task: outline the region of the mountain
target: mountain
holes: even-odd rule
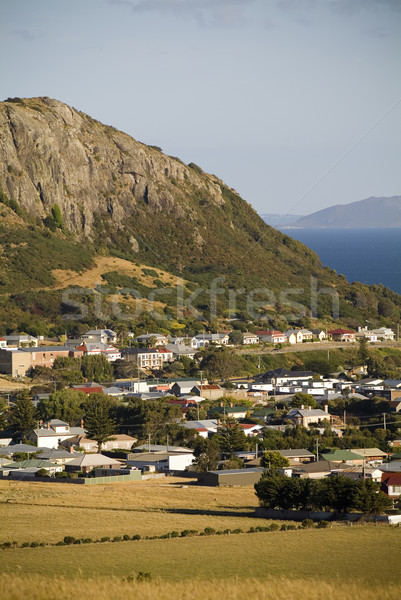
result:
[[[318,286],[339,294],[341,318],[349,324],[382,316],[379,305],[384,294],[391,305],[389,312],[399,314],[401,298],[389,290],[349,283],[330,269],[323,268],[317,255],[305,246],[267,225],[235,191],[214,175],[206,173],[194,163],[187,165],[177,158],[165,155],[158,146],[149,146],[57,100],[43,97],[27,99],[14,98],[0,103],[0,333],[6,329],[23,329],[38,333],[77,332],[81,326],[141,322],[145,330],[169,325],[168,320],[177,319],[176,328],[181,329],[191,324],[192,329],[215,324],[216,319],[235,317],[256,322],[267,315],[277,327],[309,318],[315,279]],[[323,293],[315,310],[320,318],[330,318],[332,303]],[[148,305],[137,297],[151,298],[158,311],[137,316],[136,307]],[[66,290],[78,288],[79,299],[74,304]],[[181,303],[177,309],[177,292]]]
[[[401,227],[401,196],[395,196],[391,197],[370,197],[366,199],[342,205],[336,205],[313,213],[307,216],[302,217],[290,225],[295,227],[310,228],[370,228]]]
[[[265,222],[273,227],[282,227],[291,225],[300,219],[303,215],[297,215],[289,214],[283,215],[277,214],[273,214],[267,213],[269,214],[260,214],[261,217]]]

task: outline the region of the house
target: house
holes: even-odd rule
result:
[[[325,330],[321,329],[313,329],[312,332],[313,338],[317,339],[320,341],[326,340],[327,339],[327,335]]]
[[[282,343],[287,343],[287,338],[282,332],[274,330],[261,330],[254,333],[258,336],[259,342],[271,343],[275,344]]]
[[[43,446],[47,448],[58,448],[61,443],[79,434],[85,434],[83,427],[70,427],[68,423],[56,419],[52,419],[45,424],[28,432],[27,439],[32,440],[38,447]]]
[[[364,466],[342,466],[339,470],[333,469],[332,474],[339,474],[345,477],[347,477],[355,481],[362,479],[370,479],[377,483],[381,483],[383,472],[379,469],[368,465]]]
[[[196,349],[202,348],[207,346],[211,344],[222,345],[227,345],[229,342],[229,335],[226,333],[203,333],[195,336],[193,344],[196,344]]]
[[[165,346],[169,341],[167,336],[163,334],[157,333],[151,333],[149,334],[143,334],[134,338],[136,342],[142,345],[147,347],[151,344],[154,347]]]
[[[239,406],[221,406],[219,407],[214,407],[210,408],[207,414],[208,418],[226,418],[228,417],[238,419],[244,419],[247,415],[249,411],[249,407]]]
[[[160,355],[161,355],[163,364],[164,363],[167,362],[173,362],[174,360],[174,355],[172,350],[171,349],[163,348],[158,348],[157,350]]]
[[[401,493],[401,473],[383,473],[382,476],[381,486],[381,490],[385,493],[390,497],[396,499],[400,497]]]
[[[191,393],[197,396],[202,396],[208,400],[216,400],[224,395],[224,389],[219,386],[220,385],[214,384],[203,384],[201,385],[196,385],[191,389]]]
[[[121,353],[118,348],[114,346],[107,343],[99,342],[92,342],[86,341],[80,345],[75,348],[76,353],[82,352],[81,353],[86,356],[100,355],[104,355],[109,362],[113,362],[117,360],[121,359]]]
[[[352,448],[351,451],[364,457],[365,457],[366,461],[371,462],[379,462],[381,463],[388,458],[388,453],[384,452],[377,448]]]
[[[122,350],[122,358],[129,362],[133,362],[138,365],[139,368],[143,369],[158,370],[162,368],[163,364],[163,357],[156,348],[151,349],[145,348],[126,348]]]
[[[179,343],[171,343],[165,345],[165,349],[173,354],[173,359],[179,359],[182,357],[186,357],[192,360],[194,359],[196,352],[193,348],[185,344]]]
[[[179,471],[184,471],[192,464],[195,459],[195,457],[192,452],[179,453],[167,451],[165,452],[158,452],[131,454],[127,460],[127,466],[133,466],[144,471],[156,471],[160,472]]]
[[[1,470],[3,477],[19,478],[29,473],[33,475],[39,470],[44,469],[51,475],[55,475],[56,472],[60,472],[63,470],[63,466],[47,460],[37,459],[29,459],[16,462],[11,462],[3,466]],[[17,471],[18,475],[16,476]]]
[[[318,460],[320,461],[310,462],[305,464],[301,464],[297,467],[293,469],[293,477],[307,478],[314,479],[320,479],[329,476],[333,471],[333,470],[338,468],[338,463],[332,462],[325,460]]]
[[[278,451],[281,455],[291,461],[302,463],[308,463],[315,460],[315,455],[311,452],[305,449],[283,449]]]
[[[245,469],[221,470],[198,473],[198,483],[202,485],[215,486],[252,486],[259,481],[264,471],[264,468],[249,468]]]
[[[200,383],[192,379],[187,380],[181,380],[173,384],[170,389],[171,394],[178,397],[191,394],[193,389]],[[203,395],[202,393],[198,395]]]
[[[81,337],[86,341],[96,343],[113,344],[117,342],[117,334],[113,331],[109,329],[98,329],[94,330],[90,330]]]
[[[294,425],[301,425],[304,427],[308,427],[309,424],[314,423],[320,423],[325,420],[330,421],[330,416],[327,405],[325,405],[325,410],[307,408],[309,409],[299,408],[295,408],[290,410],[287,414],[285,418],[293,421]]]
[[[285,330],[284,335],[285,337],[287,342],[291,344],[301,343],[304,339],[302,331],[299,329],[290,329],[286,331]]]
[[[97,452],[98,448],[98,445],[96,441],[87,437],[84,433],[80,433],[61,442],[61,446],[69,449],[76,448],[80,448],[85,452]],[[102,449],[107,451],[115,449],[131,450],[132,446],[138,439],[125,434],[114,434],[112,439],[102,444]]]
[[[12,335],[5,335],[1,338],[7,342],[7,347],[15,347],[19,348],[24,347],[38,347],[38,340],[36,337],[26,334],[16,334]]]
[[[98,453],[93,454],[83,454],[71,461],[65,464],[65,470],[68,472],[81,471],[86,474],[96,468],[107,469],[120,469],[121,463],[117,460],[108,457]]]
[[[37,458],[42,460],[46,460],[50,461],[59,465],[63,465],[79,457],[81,455],[73,450],[72,446],[69,451],[62,448],[58,449],[52,449],[38,453]]]
[[[255,376],[254,380],[257,384],[261,383],[272,384],[273,386],[290,385],[295,385],[300,382],[312,380],[315,374],[313,371],[294,371],[282,368],[278,368]]]
[[[356,333],[353,331],[340,328],[333,330],[327,332],[328,337],[334,341],[343,342],[355,342],[356,340]]]
[[[103,393],[103,387],[95,382],[88,382],[83,384],[75,385],[71,386],[71,389],[82,392],[88,395],[95,393]]]
[[[365,457],[349,450],[341,450],[337,449],[332,451],[323,453],[321,455],[322,459],[328,461],[335,463],[343,463],[347,465],[363,465],[365,461]]]
[[[167,445],[151,444],[146,443],[135,447],[132,450],[133,453],[145,453],[143,452],[152,453],[168,452],[170,453],[183,454],[187,453],[192,454],[194,450],[184,447],[180,447],[171,445]],[[131,454],[127,456],[127,459],[131,458]]]
[[[10,349],[0,349],[0,373],[13,376],[11,377],[24,377],[29,373],[32,367],[32,358],[30,354],[22,352],[20,349],[14,348]]]
[[[0,349],[5,349],[7,346],[7,340],[5,338],[1,337],[0,338]]]
[[[259,344],[259,338],[257,334],[255,333],[246,332],[244,333],[243,334],[243,345]]]
[[[28,354],[31,358],[31,368],[35,368],[37,366],[52,368],[56,358],[67,357],[72,356],[71,349],[70,347],[62,346],[43,346],[39,347],[28,347],[20,348],[19,352]]]
[[[256,436],[262,432],[264,426],[260,425],[247,423],[239,423],[239,427],[243,430],[246,436]]]
[[[382,327],[377,329],[371,330],[378,336],[376,337],[380,340],[384,340],[393,341],[395,340],[395,334],[393,330],[385,327]]]
[[[359,340],[365,337],[367,341],[371,343],[377,342],[378,340],[377,334],[373,331],[368,330],[367,327],[358,327],[358,331],[356,334],[356,339]]]
[[[182,424],[184,428],[191,429],[195,429],[202,438],[208,438],[210,433],[216,433],[219,426],[219,423],[217,419],[205,419],[207,420],[188,421]]]

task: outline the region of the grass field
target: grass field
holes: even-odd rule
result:
[[[146,598],[215,598],[218,589],[222,598],[305,599],[393,599],[401,597],[401,529],[382,525],[368,524],[350,527],[340,525],[327,529],[319,529],[133,541],[85,545],[12,548],[2,551],[2,575],[0,579],[0,596],[10,599],[27,596],[31,599],[60,598],[73,584],[89,599],[101,600],[111,593],[114,600],[128,596]],[[125,534],[160,535],[172,530],[215,528],[240,528],[246,532],[252,526],[267,524],[265,520],[250,517],[258,501],[252,488],[211,488],[188,485],[188,481],[171,478],[171,482],[140,482],[91,487],[57,484],[0,482],[0,541],[32,541],[55,542],[67,535],[98,538]],[[136,582],[136,577],[139,572],[151,573],[152,581]]]

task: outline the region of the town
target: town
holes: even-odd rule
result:
[[[0,439],[0,478],[11,480],[77,483],[109,483],[159,479],[168,476],[184,477],[205,486],[254,486],[269,474],[280,474],[287,478],[312,480],[342,476],[354,482],[369,480],[389,501],[377,505],[376,517],[387,509],[400,513],[387,518],[392,522],[401,522],[401,379],[369,374],[377,362],[369,357],[370,349],[377,342],[397,344],[394,331],[388,328],[372,330],[362,326],[357,332],[345,329],[322,330],[293,329],[286,331],[261,330],[250,333],[235,330],[178,337],[158,332],[136,335],[127,333],[120,344],[116,333],[109,329],[89,330],[78,339],[44,340],[24,333],[0,336],[0,372],[8,382],[25,383],[24,390],[3,394]],[[328,374],[321,369],[300,369],[295,365],[262,370],[261,360],[267,355],[276,359],[287,350],[312,344],[315,349],[321,343],[334,349],[337,343],[354,349],[354,363]],[[242,377],[240,359],[243,347],[254,351],[255,372]]]

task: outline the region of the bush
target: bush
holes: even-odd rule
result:
[[[204,533],[207,535],[212,535],[216,533],[216,530],[214,528],[210,527],[206,527],[204,530]]]
[[[314,527],[314,521],[311,519],[304,519],[301,524],[303,528],[310,528]]]
[[[198,532],[197,530],[187,529],[182,531],[181,532],[181,537],[186,537],[195,536],[199,533]]]
[[[66,545],[70,545],[76,543],[76,538],[72,536],[65,536],[63,541]]]
[[[279,524],[275,523],[272,523],[270,526],[270,531],[278,531],[280,527]]]
[[[103,536],[100,540],[100,542],[108,542],[110,541],[110,537],[106,536],[104,538]]]
[[[132,538],[133,541],[137,541],[141,539],[141,535],[137,534],[135,535],[133,535]]]
[[[319,521],[317,525],[318,528],[326,528],[331,527],[331,525],[329,521],[323,520],[321,521]]]
[[[129,534],[124,534],[123,537],[123,541],[129,541],[131,540],[131,536],[127,535]]]
[[[152,577],[150,572],[139,572],[136,579],[138,582],[143,581],[151,581]]]
[[[22,547],[29,547],[30,543],[28,542],[23,542],[21,546]]]
[[[122,537],[120,536],[116,536],[111,540],[114,542],[120,542],[122,541]]]
[[[38,547],[39,545],[39,543],[35,541],[34,541],[30,543],[30,547]]]

